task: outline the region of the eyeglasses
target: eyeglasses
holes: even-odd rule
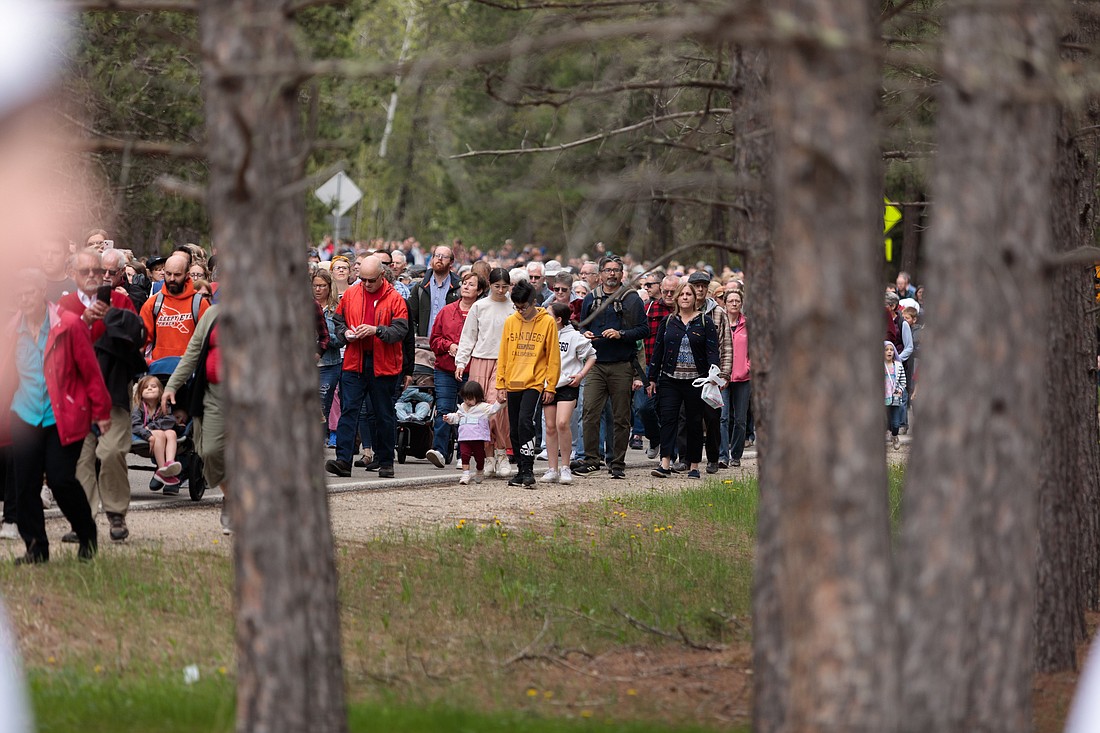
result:
[[[373,278],[366,277],[361,275],[361,279],[368,284],[373,284],[377,282],[382,277],[381,273],[380,275]]]
[[[529,274],[529,279],[533,281],[540,280],[544,277],[541,275],[535,275]]]
[[[102,276],[105,272],[104,268],[81,268],[74,271],[81,275],[86,277],[92,275],[97,275]]]
[[[522,312],[524,311],[533,305],[532,303],[514,303],[514,309],[518,312]]]
[[[603,273],[619,273],[623,271],[622,268],[607,267],[602,270]]]
[[[675,294],[675,290],[667,289],[662,289],[661,292],[664,296],[665,295],[671,296]]]
[[[104,269],[103,272],[105,276],[114,278],[126,270],[123,268],[118,268],[116,269]]]
[[[555,292],[569,292],[571,288],[565,287],[554,287],[553,290]]]
[[[659,286],[660,282],[647,282],[649,283],[644,283],[644,287],[648,288],[653,287]]]
[[[451,260],[453,256],[439,253],[432,255],[432,259],[445,260]]]

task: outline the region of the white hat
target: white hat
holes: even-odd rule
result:
[[[921,306],[915,299],[911,298],[904,298],[899,301],[899,307],[903,308],[911,307],[915,309],[919,314],[921,311]]]
[[[548,278],[555,276],[562,271],[562,266],[560,262],[552,259],[545,264],[544,271],[544,275]]]

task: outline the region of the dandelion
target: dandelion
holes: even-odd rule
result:
[[[506,532],[502,532],[501,535],[502,538],[506,538],[508,537],[508,533]]]
[[[631,688],[626,691],[627,696],[635,696],[638,694],[637,693],[636,689]]]
[[[49,664],[55,664],[57,659],[53,656],[49,656],[51,657],[48,657],[47,662]]]
[[[636,539],[636,535],[635,534],[631,534],[630,537],[632,539]]]
[[[723,484],[728,485],[732,485],[734,482],[731,480],[725,480],[724,479]]]
[[[212,543],[216,545],[219,544],[219,540],[218,539],[214,539]]]
[[[94,673],[98,675],[102,673],[104,669],[102,665],[96,664],[93,669]]]
[[[584,718],[590,718],[593,716],[593,712],[591,710],[585,709],[580,712],[581,717]]]
[[[552,699],[554,695],[553,691],[548,690],[543,693],[543,697],[548,700]]]
[[[538,689],[531,687],[526,690],[527,696],[532,698],[538,696]]]
[[[529,511],[529,516],[534,516],[535,514],[535,512],[533,511]]]

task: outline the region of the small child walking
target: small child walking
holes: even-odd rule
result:
[[[458,392],[461,401],[456,412],[448,414],[443,418],[447,423],[458,426],[458,448],[463,472],[459,484],[468,485],[471,478],[470,464],[472,457],[476,462],[476,473],[473,477],[475,483],[480,484],[484,477],[485,445],[490,439],[490,418],[505,407],[503,403],[488,404],[485,400],[484,390],[481,384],[472,380],[466,382]]]
[[[138,381],[135,391],[135,405],[131,414],[132,433],[149,443],[157,468],[155,475],[165,486],[178,486],[180,482],[178,477],[183,467],[176,459],[177,445],[176,421],[173,415],[161,408],[163,388],[158,378],[152,375],[147,375]]]
[[[901,362],[897,360],[894,344],[889,341],[884,341],[885,397],[885,404],[894,451],[900,449],[899,431],[902,417],[902,410],[906,381],[905,370]]]

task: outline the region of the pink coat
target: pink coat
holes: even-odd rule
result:
[[[733,363],[730,382],[744,382],[750,380],[751,365],[748,353],[748,341],[747,322],[743,313],[736,325],[731,325],[733,349]]]
[[[111,400],[95,355],[88,329],[77,315],[49,303],[47,310],[50,326],[46,345],[44,362],[47,390],[56,420],[60,443],[68,445],[84,440],[93,422],[110,418]],[[6,326],[0,348],[0,446],[11,444],[11,405],[19,383],[15,360],[16,332],[22,315],[16,315]]]

